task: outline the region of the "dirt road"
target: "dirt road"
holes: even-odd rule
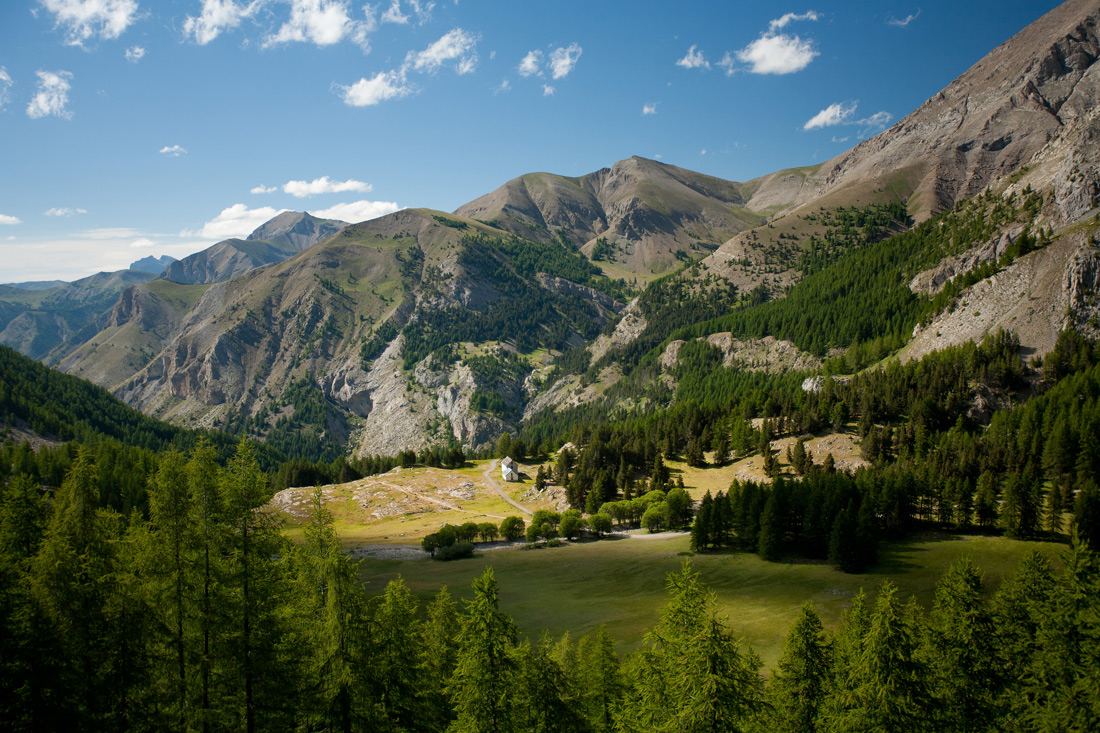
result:
[[[488,467],[483,473],[485,479],[500,495],[503,499],[518,509],[526,514],[531,515],[532,511],[518,503],[506,494],[496,479],[492,475],[494,471],[498,468],[499,460],[493,460]]]

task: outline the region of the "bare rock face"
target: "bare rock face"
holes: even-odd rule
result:
[[[802,351],[789,341],[776,339],[770,336],[758,339],[736,339],[728,332],[709,335],[705,341],[723,352],[723,363],[725,367],[735,367],[748,371],[761,371],[769,373],[781,373],[789,371],[812,371],[821,367],[821,361],[811,354]],[[665,371],[670,371],[675,368],[679,360],[679,353],[685,342],[678,340],[670,343],[660,358],[660,364]]]
[[[958,256],[945,259],[935,266],[916,275],[909,283],[910,290],[915,293],[931,296],[939,292],[957,276],[989,262],[996,262],[1005,252],[1022,230],[1022,228],[1016,228],[1013,232],[1004,232],[1000,238],[978,245]]]
[[[589,348],[593,362],[598,361],[611,349],[625,346],[632,342],[642,334],[647,326],[647,322],[639,304],[639,299],[635,297],[621,312],[621,317],[611,335],[600,334]]]
[[[986,334],[1002,329],[1015,332],[1020,337],[1022,356],[1049,353],[1066,323],[1067,313],[1088,313],[1074,302],[1090,303],[1090,292],[1095,293],[1096,263],[1095,248],[1090,245],[1083,247],[1080,237],[1065,236],[1043,249],[1018,259],[1006,269],[972,286],[962,293],[957,304],[952,309],[938,315],[924,328],[917,327],[912,340],[898,355],[904,361],[919,358],[931,352],[970,341],[981,341]],[[1067,269],[1067,262],[1080,263]]]

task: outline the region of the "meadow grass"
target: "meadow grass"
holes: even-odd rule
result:
[[[360,566],[360,575],[369,593],[380,594],[388,582],[401,575],[417,596],[427,601],[445,584],[455,596],[471,597],[470,583],[488,567],[492,567],[499,584],[502,609],[514,618],[523,634],[534,639],[544,632],[556,637],[567,631],[574,635],[589,633],[604,623],[622,653],[638,648],[644,633],[655,624],[665,600],[666,575],[677,570],[689,554],[689,537],[682,534],[648,538],[610,539],[535,550],[512,548],[479,552],[474,558],[449,562],[366,558]],[[872,595],[886,578],[898,584],[903,597],[913,596],[926,609],[932,605],[936,581],[951,563],[966,555],[984,572],[987,591],[991,593],[1032,549],[1056,557],[1059,545],[1015,541],[997,537],[928,533],[905,541],[883,545],[880,563],[870,574],[846,575],[825,564],[804,561],[769,563],[747,553],[694,555],[689,559],[717,598],[718,606],[735,632],[762,657],[766,668],[772,668],[780,655],[786,634],[804,603],[811,600],[827,628],[836,629],[854,594],[863,587]]]

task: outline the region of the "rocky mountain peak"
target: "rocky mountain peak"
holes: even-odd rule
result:
[[[261,240],[283,245],[290,245],[300,251],[334,234],[347,225],[346,222],[315,217],[305,212],[295,212],[287,211],[276,216],[253,231],[246,239],[252,241]]]

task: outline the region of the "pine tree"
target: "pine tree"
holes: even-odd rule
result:
[[[189,491],[184,458],[178,452],[170,451],[162,457],[158,471],[149,486],[150,528],[154,536],[151,546],[152,584],[159,586],[153,591],[163,602],[158,604],[163,610],[163,619],[168,628],[168,651],[173,661],[169,687],[173,692],[168,701],[168,706],[175,728],[180,731],[186,730],[189,701],[189,659],[185,629],[189,623],[190,609],[188,585],[192,571],[190,565],[194,540]]]
[[[456,717],[450,729],[459,733],[503,733],[514,730],[513,709],[513,696],[518,668],[514,655],[517,633],[514,621],[499,609],[497,582],[490,567],[474,583],[474,599],[466,602],[458,638],[457,664],[447,687]]]
[[[706,551],[711,543],[714,503],[709,490],[704,495],[692,526],[690,543],[692,551],[701,552]]]
[[[964,558],[951,566],[937,584],[934,604],[928,620],[923,654],[930,668],[932,693],[936,701],[937,730],[973,731],[984,728],[996,715],[996,702],[1000,695],[1002,683],[997,665],[991,664],[996,655],[992,613],[986,608],[981,577],[970,561]]]
[[[799,617],[788,634],[784,649],[770,683],[768,700],[771,707],[771,729],[801,733],[813,733],[819,729],[819,715],[829,690],[833,671],[832,648],[811,602],[802,607]]]
[[[378,701],[383,721],[378,727],[382,729],[407,730],[414,728],[418,719],[417,698],[418,679],[413,661],[418,658],[420,633],[418,617],[418,603],[401,577],[387,583],[385,593],[373,606],[368,664],[373,699]]]
[[[715,595],[704,588],[697,573],[686,560],[679,573],[669,573],[667,585],[669,600],[656,627],[645,636],[643,649],[629,660],[625,674],[628,688],[617,724],[619,729],[627,731],[742,731],[761,707],[763,686],[759,673],[760,661],[752,651],[742,651],[723,620],[717,616]]]
[[[519,664],[517,680],[516,729],[536,733],[570,733],[579,729],[581,721],[577,710],[572,710],[564,696],[568,693],[568,684],[565,672],[553,653],[553,644],[545,633],[537,645],[526,642],[515,651]]]
[[[924,731],[933,729],[929,716],[928,702],[930,698],[926,668],[917,655],[915,608],[902,606],[898,600],[896,587],[887,580],[880,589],[858,661],[849,671],[849,691],[843,695],[844,710],[837,720],[837,727],[842,730]]]
[[[459,620],[457,606],[444,585],[428,606],[426,619],[421,627],[420,656],[418,662],[420,684],[418,709],[423,728],[430,731],[444,731],[454,717],[446,692],[446,686],[456,667],[457,647],[456,637],[459,631]]]
[[[623,684],[619,660],[614,650],[614,644],[602,624],[592,636],[583,636],[577,642],[577,676],[581,695],[581,713],[591,729],[598,733],[609,733],[613,728],[613,711],[623,695]]]
[[[334,528],[332,515],[325,505],[322,491],[318,487],[310,497],[309,520],[304,529],[304,543],[293,550],[295,594],[294,601],[297,607],[299,630],[309,649],[304,665],[304,675],[312,692],[309,706],[313,717],[320,724],[347,732],[360,727],[367,721],[376,721],[376,712],[369,706],[370,695],[357,694],[365,689],[359,660],[366,645],[366,630],[362,624],[365,614],[365,605],[354,564],[342,549]]]

